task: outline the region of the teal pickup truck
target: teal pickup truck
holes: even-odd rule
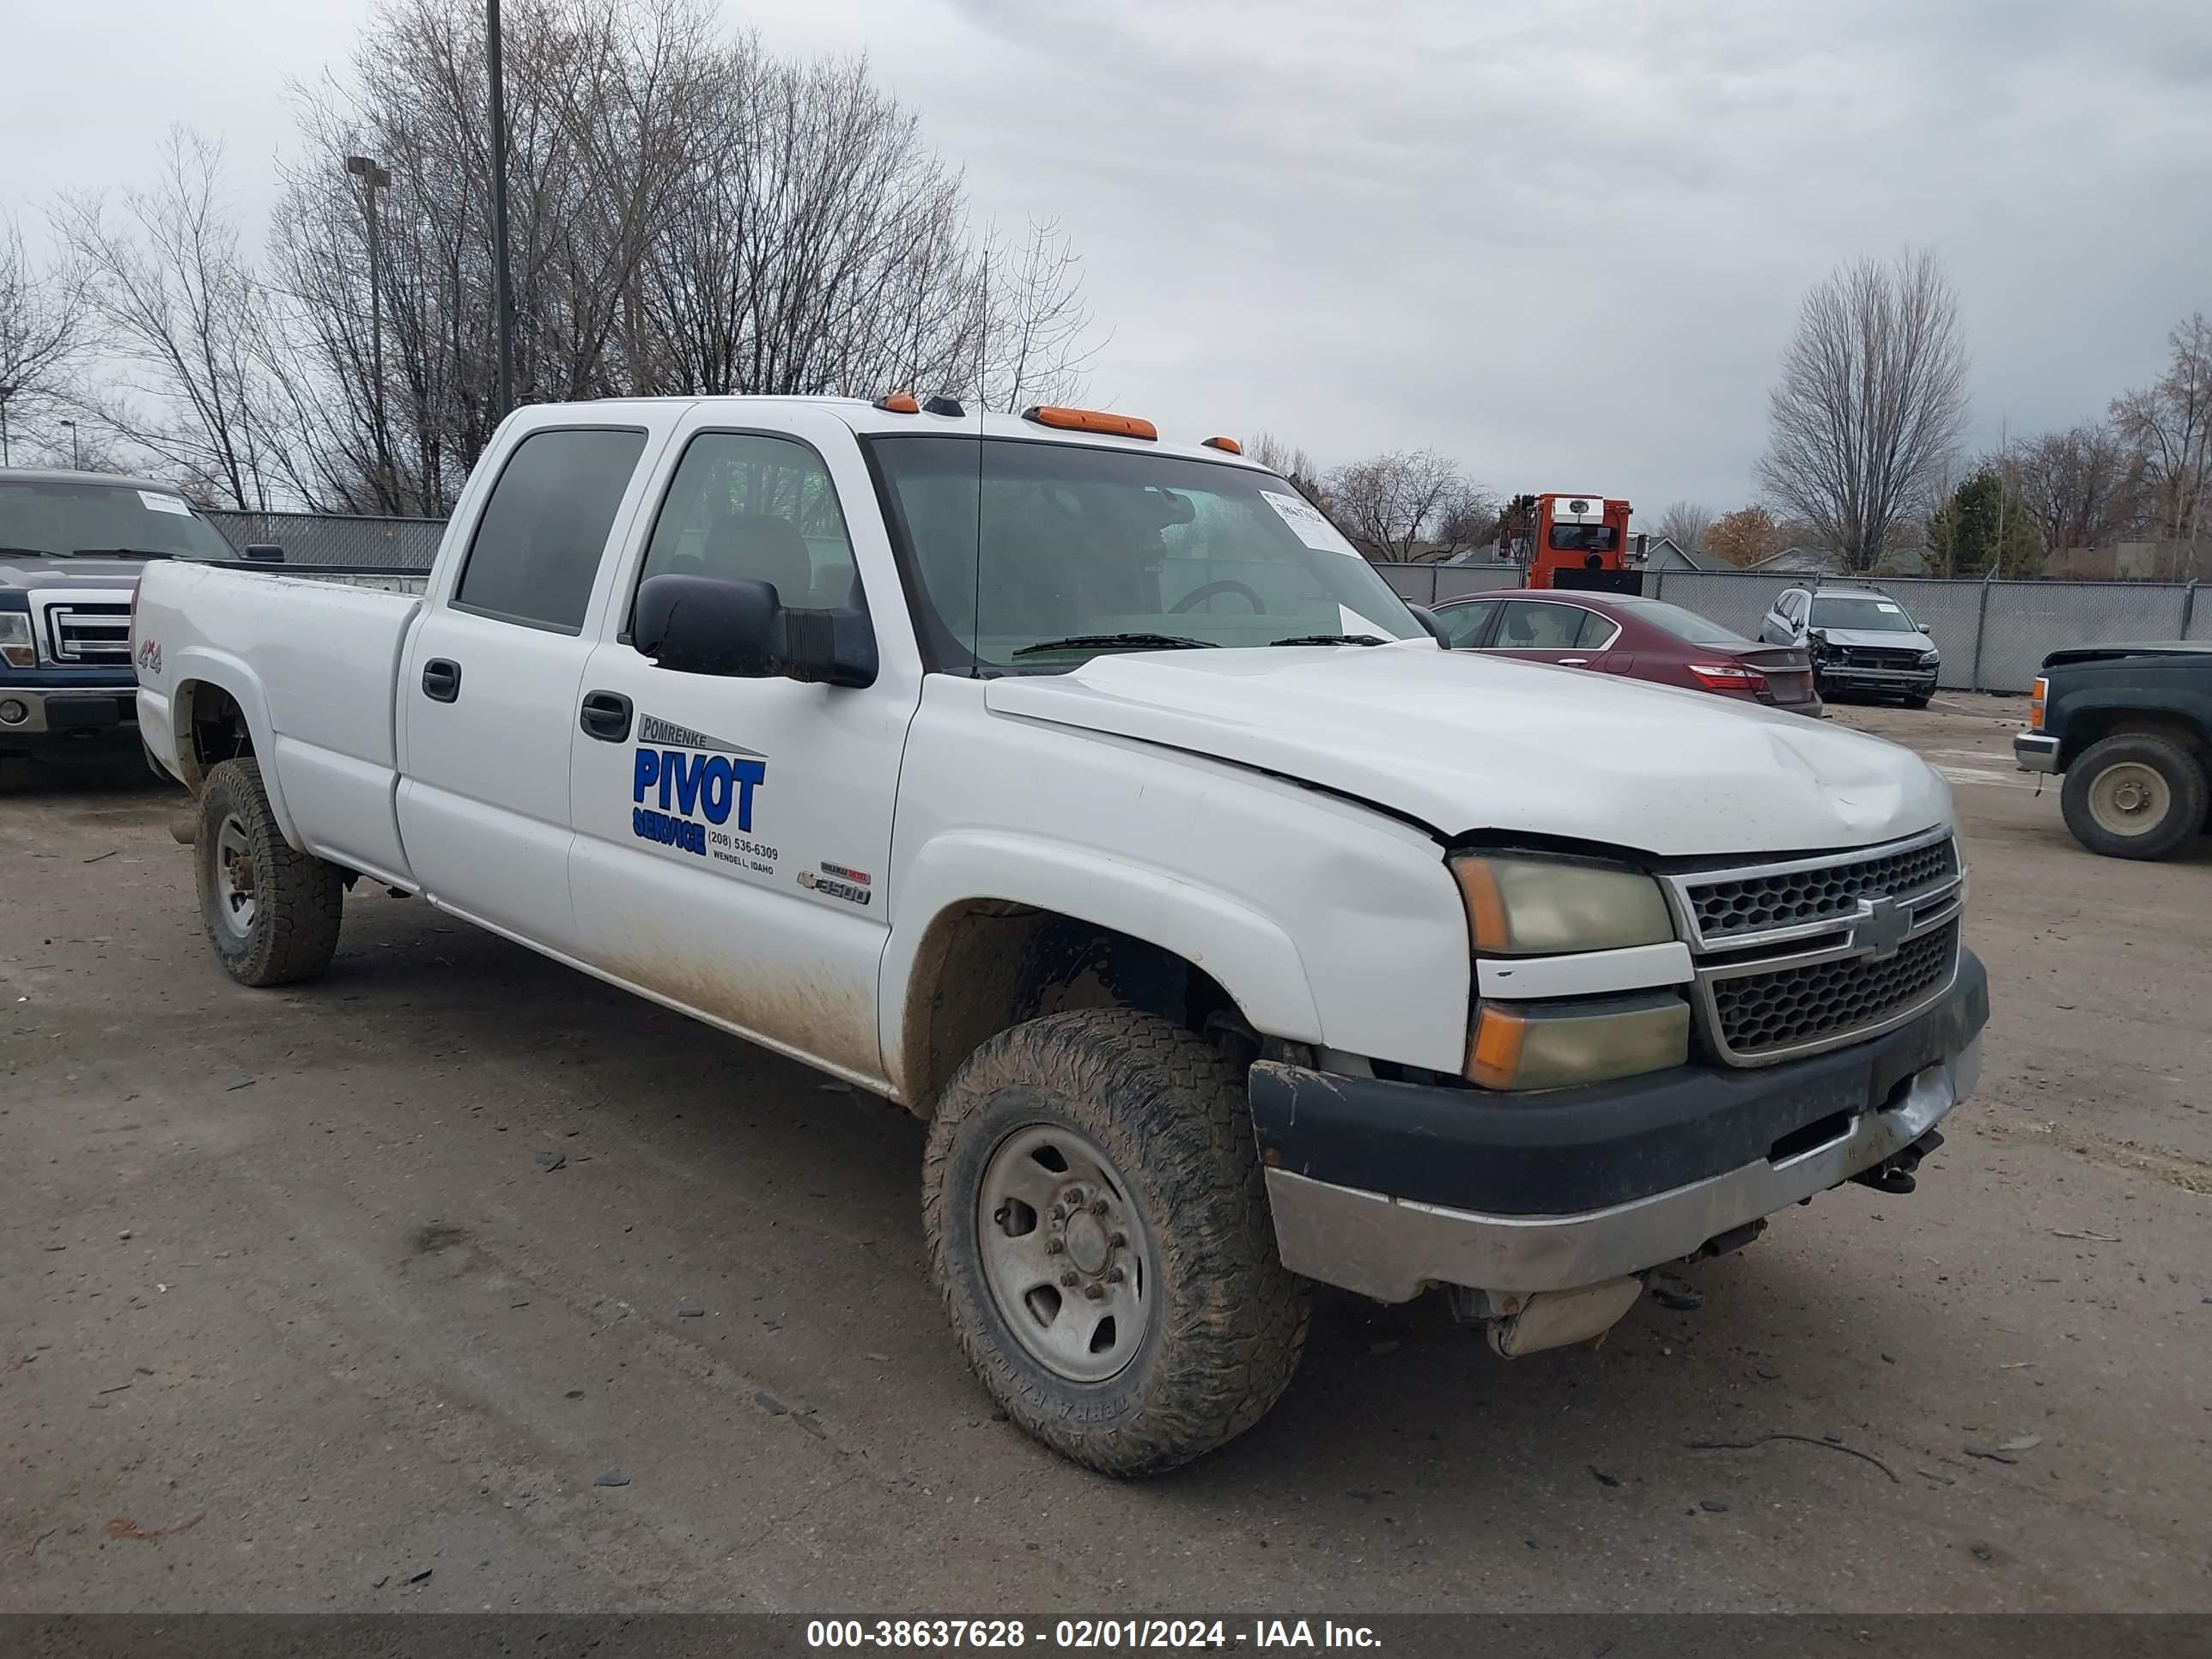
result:
[[[2015,761],[2023,770],[2064,775],[2061,806],[2067,826],[2081,845],[2102,855],[2137,860],[2165,859],[2212,824],[2212,642],[2114,643],[2058,650],[2047,654],[2033,688],[2028,727],[2014,738]]]

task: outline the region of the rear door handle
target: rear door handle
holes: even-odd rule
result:
[[[629,735],[633,708],[630,699],[622,694],[596,690],[584,695],[580,716],[580,726],[588,736],[604,741],[620,744]]]
[[[433,700],[451,703],[458,700],[462,676],[461,665],[453,660],[439,659],[426,662],[422,670],[422,685],[424,694]]]

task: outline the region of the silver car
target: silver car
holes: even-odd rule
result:
[[[1910,708],[1926,708],[1940,678],[1941,658],[1934,641],[1897,600],[1878,589],[1856,586],[1848,587],[1791,588],[1780,594],[1761,625],[1761,639],[1771,644],[1806,646],[1811,656],[1817,693],[1823,700],[1842,692],[1897,697]]]

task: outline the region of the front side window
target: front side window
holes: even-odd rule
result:
[[[13,478],[0,481],[0,554],[33,554],[59,557],[87,556],[152,556],[206,561],[230,561],[238,556],[226,539],[184,499],[173,493],[97,483]]]
[[[832,608],[862,605],[855,559],[836,489],[824,464],[812,448],[790,439],[749,434],[708,432],[693,438],[684,453],[656,520],[640,579],[665,574],[688,574],[769,582],[787,608]]]
[[[1440,609],[1437,614],[1453,647],[1460,649],[1475,645],[1497,606],[1497,601],[1468,603]]]
[[[1495,645],[1499,649],[1541,650],[1565,650],[1592,646],[1609,637],[1614,627],[1609,620],[1581,607],[1553,602],[1515,601],[1505,604],[1502,624]]]
[[[1879,596],[1822,595],[1814,604],[1811,626],[1816,629],[1913,634],[1920,630],[1902,608],[1893,601]]]
[[[574,634],[580,631],[615,518],[647,439],[642,430],[608,428],[554,428],[532,433],[512,452],[494,486],[474,532],[453,602],[457,607],[511,622]]]
[[[1103,649],[1142,648],[1160,637],[1210,646],[1250,647],[1314,636],[1364,635],[1382,641],[1423,637],[1425,630],[1367,562],[1287,483],[1250,467],[1046,441],[901,435],[872,441],[890,514],[908,550],[927,641],[940,667],[1062,671]]]

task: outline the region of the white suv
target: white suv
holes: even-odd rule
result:
[[[1760,639],[1774,645],[1805,644],[1811,654],[1818,695],[1824,700],[1841,690],[1899,697],[1909,708],[1925,708],[1937,686],[1941,670],[1940,653],[1931,637],[1896,600],[1876,588],[1790,588],[1779,595],[1762,623]]]

